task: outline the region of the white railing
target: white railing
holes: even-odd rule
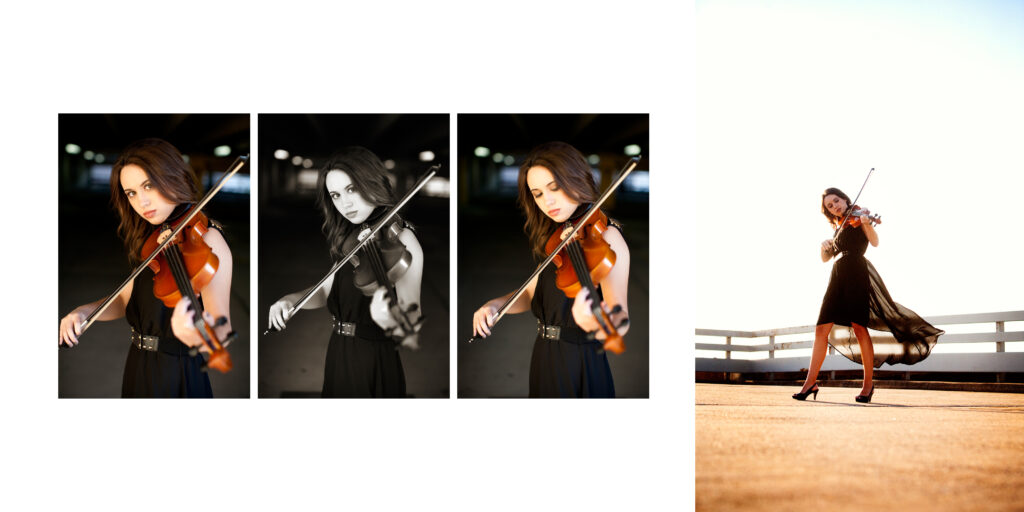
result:
[[[795,371],[807,366],[807,356],[776,359],[775,351],[813,348],[814,325],[755,331],[740,331],[705,329],[695,329],[696,336],[723,337],[725,343],[695,343],[696,350],[724,351],[725,358],[696,358],[696,371],[729,371],[752,372]],[[1005,352],[1005,343],[1024,341],[1024,331],[1005,331],[1005,323],[1024,321],[1024,311],[937,316],[925,318],[929,323],[941,327],[946,326],[980,324],[994,324],[995,329],[978,332],[943,334],[939,339],[939,345],[953,343],[996,343],[995,353],[987,352],[933,354],[915,366],[897,365],[881,369],[925,371],[949,371],[1024,372],[1024,352]],[[860,367],[841,356],[835,354],[831,345],[823,369],[830,370],[855,369]],[[732,359],[732,352],[767,352],[767,359]],[[778,336],[813,334],[809,340],[775,343]],[[735,345],[732,340],[737,339],[767,338],[767,344],[747,345]],[[888,333],[871,331],[872,338],[886,337]],[[830,336],[833,340],[839,330],[834,328]]]

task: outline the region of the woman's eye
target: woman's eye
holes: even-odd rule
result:
[[[334,192],[333,191],[330,195],[330,196],[332,199],[333,200],[337,200],[340,196],[338,193]]]
[[[128,198],[130,198],[134,197],[135,193],[134,191],[130,191],[125,193]]]
[[[535,199],[540,199],[542,195],[541,193],[536,193],[533,195]]]

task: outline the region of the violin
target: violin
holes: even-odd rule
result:
[[[591,299],[592,311],[606,337],[603,348],[616,354],[621,354],[625,349],[622,337],[616,330],[622,325],[616,326],[610,319],[611,315],[622,310],[620,305],[609,311],[601,302],[596,290],[595,282],[599,283],[610,274],[616,260],[616,256],[610,245],[603,237],[603,233],[607,230],[608,218],[603,212],[597,211],[571,235],[572,239],[557,252],[552,260],[556,267],[556,286],[565,293],[568,298],[574,298],[582,289],[586,288]],[[556,230],[548,239],[545,249],[549,255],[555,250],[568,232],[573,229],[572,223],[568,222]]]
[[[141,259],[146,260],[180,223],[185,223],[184,227],[157,256],[149,260],[148,266],[154,273],[154,295],[166,306],[172,309],[183,296],[189,299],[195,312],[194,324],[210,354],[205,366],[225,373],[232,368],[232,362],[225,347],[235,338],[233,333],[222,341],[212,328],[228,323],[226,316],[219,317],[212,327],[203,318],[203,306],[197,297],[212,280],[219,266],[219,259],[203,238],[209,228],[209,219],[200,211],[195,211],[194,215],[187,215],[195,208],[191,209],[170,223],[165,222],[160,229],[154,230],[144,244],[140,252]]]
[[[351,253],[359,242],[363,242],[361,249],[352,257],[355,286],[366,296],[374,297],[371,303],[371,318],[391,337],[397,341],[409,338],[420,330],[423,320],[421,315],[414,322],[410,316],[419,310],[418,304],[413,304],[404,309],[400,306],[396,284],[406,273],[412,264],[412,255],[398,237],[405,226],[400,217],[395,216],[379,231],[373,234],[369,228],[362,230],[357,237],[348,237],[342,245],[342,253]]]
[[[874,226],[881,223],[881,218],[880,214],[872,214],[868,209],[855,205],[846,217],[843,226],[850,226],[854,228],[860,227],[862,223],[860,216],[868,216],[871,225]]]
[[[196,289],[200,291],[211,282],[219,261],[202,237],[208,229],[209,222],[201,211],[231,177],[239,171],[248,160],[248,154],[237,158],[210,191],[197,203],[170,223],[166,223],[149,237],[140,252],[143,260],[113,293],[109,295],[85,320],[79,331],[83,334],[111,304],[116,297],[147,267],[154,271],[154,293],[167,307],[174,307],[181,297],[188,297],[196,310],[195,325],[211,355],[204,368],[211,367],[223,372],[230,371],[232,364],[225,347],[235,338],[234,332],[221,341],[212,329],[226,323],[226,317],[217,320],[213,326],[208,325],[202,317],[202,306],[197,299]],[[179,237],[187,228],[189,232]]]

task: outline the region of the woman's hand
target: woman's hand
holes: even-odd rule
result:
[[[190,300],[183,296],[178,302],[175,307],[172,314],[171,323],[172,332],[181,342],[190,347],[199,347],[199,351],[208,352],[208,348],[205,344],[202,336],[198,331],[195,325],[195,311],[192,307]],[[207,324],[212,326],[216,323],[211,313],[204,311],[203,318]]]
[[[600,325],[593,314],[592,307],[592,301],[589,295],[589,289],[584,287],[577,294],[574,300],[571,312],[576,323],[580,328],[587,332],[592,332],[600,329]]]
[[[269,323],[272,329],[279,331],[285,329],[286,323],[290,317],[289,313],[295,305],[291,300],[285,298],[280,299],[270,307],[269,318]]]
[[[499,310],[489,302],[474,312],[473,324],[474,328],[474,336],[478,336],[484,338],[491,334],[490,328],[493,324],[492,320]]]
[[[191,306],[191,302],[188,298],[184,297],[179,300],[174,309],[172,314],[171,323],[172,332],[181,342],[190,347],[199,347],[199,351],[209,352],[208,348],[205,344],[202,336],[196,328],[194,319],[195,311]],[[207,324],[211,326],[215,325],[214,318],[211,313],[204,311],[203,317]]]
[[[87,314],[81,308],[77,308],[61,319],[59,327],[59,345],[66,345],[72,347],[78,344],[77,335],[81,335],[81,328],[87,318]]]

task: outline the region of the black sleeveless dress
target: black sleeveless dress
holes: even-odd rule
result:
[[[883,364],[913,364],[927,357],[943,331],[934,327],[909,309],[893,301],[876,269],[864,256],[869,242],[862,229],[848,227],[841,232],[837,242],[839,253],[833,266],[816,325],[831,323],[836,325],[850,327],[854,323],[878,331],[889,331],[893,338],[874,336],[872,340],[875,369]],[[858,364],[862,363],[858,341],[851,330],[846,337],[837,337],[829,342],[839,353]]]
[[[404,371],[396,344],[373,320],[370,313],[371,297],[365,295],[355,286],[353,267],[347,266],[335,273],[331,291],[326,304],[336,323],[355,323],[355,336],[346,336],[333,329],[327,352],[322,397],[333,398],[406,397],[406,385]]]
[[[126,307],[126,318],[133,331],[141,335],[159,337],[158,349],[154,351],[145,350],[131,343],[126,361],[122,384],[122,397],[181,398],[213,398],[209,376],[201,370],[205,360],[202,355],[189,356],[189,348],[174,336],[170,325],[173,309],[166,306],[153,295],[153,271],[147,268],[134,279],[132,294]],[[221,231],[220,226],[211,221],[210,226]]]
[[[540,273],[530,308],[540,324],[560,327],[559,339],[547,339],[539,331],[532,351],[529,381],[529,398],[615,398],[615,390],[607,355],[602,349],[603,343],[598,340],[587,340],[587,333],[576,324],[571,311],[574,300],[567,297],[556,285],[556,268],[551,264]],[[601,287],[597,285],[598,300],[601,300]],[[614,227],[619,228],[618,223],[612,223]]]

